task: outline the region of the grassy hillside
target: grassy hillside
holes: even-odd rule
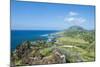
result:
[[[31,41],[26,41],[20,45],[20,46],[16,48],[16,50],[12,52],[11,56],[11,60],[12,66],[17,65],[31,65],[44,64],[48,64],[65,63],[72,63],[77,62],[94,61],[95,59],[95,31],[93,30],[86,30],[80,27],[74,26],[66,30],[52,34],[49,35],[47,40],[38,40],[33,42]]]

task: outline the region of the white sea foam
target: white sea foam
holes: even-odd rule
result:
[[[43,34],[45,35],[39,35],[45,37],[46,37],[50,34]]]

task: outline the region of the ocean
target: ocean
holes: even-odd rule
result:
[[[46,38],[45,37],[41,35],[45,35],[57,32],[56,30],[11,30],[11,50],[17,49],[15,48],[23,42],[28,40],[33,41],[40,39]]]

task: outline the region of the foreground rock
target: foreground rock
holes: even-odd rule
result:
[[[95,59],[95,43],[94,32],[81,29],[82,28],[71,28],[71,30],[67,30],[67,33],[66,31],[57,33],[55,36],[55,34],[48,36],[50,37],[46,40],[42,40],[32,41],[34,42],[30,41],[26,41],[24,42],[15,49],[15,51],[12,51],[11,56],[11,66],[13,67],[22,65],[26,66],[24,65],[35,65],[46,64],[50,64],[67,63],[84,62],[90,61],[94,61]]]

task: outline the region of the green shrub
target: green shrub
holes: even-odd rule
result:
[[[45,48],[40,50],[40,54],[44,55],[42,56],[46,56],[50,55],[51,51],[52,53],[52,48]]]

